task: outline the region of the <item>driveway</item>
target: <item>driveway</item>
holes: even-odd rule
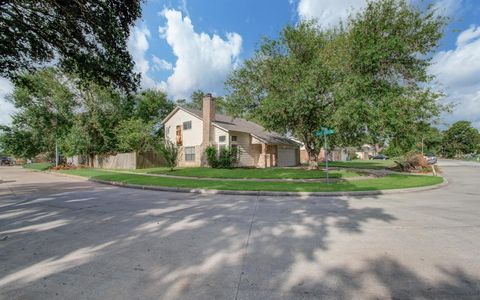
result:
[[[366,197],[267,197],[185,194],[129,189],[98,184],[87,181],[27,171],[13,167],[0,167],[0,299],[325,299],[426,299],[479,299],[480,289],[480,164],[440,161],[451,184],[437,190]]]

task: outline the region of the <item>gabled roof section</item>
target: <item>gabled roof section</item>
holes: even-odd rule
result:
[[[258,124],[241,118],[235,118],[231,116],[216,113],[213,125],[225,130],[229,131],[233,131],[249,133],[256,138],[268,144],[279,145],[286,145],[299,146],[299,143],[291,139],[285,137],[278,133],[266,130],[265,128]],[[201,110],[184,107],[177,106],[162,122],[162,124],[166,122],[174,113],[180,109],[189,113],[203,120],[203,114]]]
[[[176,106],[161,122],[162,125],[166,123],[178,110],[181,110],[186,112],[200,119],[200,120],[204,119],[202,117],[202,113],[200,110],[200,115],[198,115],[194,113],[191,112],[190,109],[188,109],[184,107],[180,106]]]

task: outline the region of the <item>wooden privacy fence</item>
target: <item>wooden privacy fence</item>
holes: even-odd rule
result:
[[[87,165],[95,168],[110,169],[138,169],[156,167],[165,166],[166,164],[165,159],[158,153],[151,151],[146,152],[139,152],[119,153],[111,155],[96,155],[92,158],[87,157],[89,156],[78,155],[67,158],[67,163],[75,165]]]

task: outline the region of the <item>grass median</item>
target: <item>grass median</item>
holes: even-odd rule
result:
[[[363,160],[341,161],[336,161],[328,162],[330,168],[331,167],[347,168],[370,169],[386,169],[394,166],[395,164],[394,160],[390,159],[386,160]],[[325,167],[325,162],[318,163],[320,167]]]
[[[40,171],[44,171],[49,169],[53,165],[50,163],[27,163],[29,164],[25,164],[21,167],[28,169],[30,169]]]
[[[313,179],[326,178],[326,172],[319,170],[309,170],[298,168],[268,168],[262,169],[244,168],[222,169],[196,167],[184,168],[178,168],[172,171],[169,168],[159,168],[144,169],[134,170],[134,172],[152,174],[162,174],[175,176],[198,177],[202,178],[243,179]],[[347,170],[333,170],[329,172],[329,178],[343,178],[367,175],[366,173]]]
[[[76,175],[101,180],[139,185],[171,187],[179,188],[202,189],[229,190],[264,191],[306,192],[360,191],[365,191],[408,188],[419,187],[433,185],[443,182],[443,178],[439,177],[419,175],[408,175],[392,174],[384,177],[371,179],[333,182],[328,184],[324,183],[277,182],[257,181],[239,181],[217,180],[187,179],[182,179],[150,176],[138,174],[129,174],[93,169],[78,169],[76,170],[65,170],[60,172],[67,174]]]

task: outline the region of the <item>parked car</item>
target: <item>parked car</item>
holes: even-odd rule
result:
[[[437,163],[437,158],[434,154],[430,153],[428,153],[424,155],[424,157],[429,165],[433,165],[433,164]]]
[[[383,154],[380,154],[373,156],[369,159],[376,160],[385,160],[389,159],[389,157]]]
[[[0,165],[3,166],[12,166],[13,164],[13,162],[11,158],[7,157],[1,157],[0,161]]]

